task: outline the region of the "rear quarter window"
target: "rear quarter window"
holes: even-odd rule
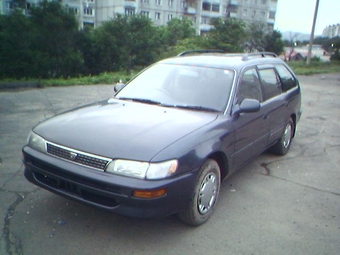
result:
[[[297,86],[297,82],[296,80],[289,70],[288,70],[286,66],[282,65],[277,65],[276,68],[280,77],[282,84],[282,89],[283,91],[287,91]]]
[[[259,72],[262,86],[263,92],[264,100],[267,100],[276,96],[280,94],[281,92],[280,86],[280,82],[274,69],[273,68],[270,68],[266,69],[260,69]]]

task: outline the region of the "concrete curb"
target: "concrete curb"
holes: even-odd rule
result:
[[[0,90],[14,89],[27,88],[38,88],[39,86],[39,82],[1,82],[0,85]]]

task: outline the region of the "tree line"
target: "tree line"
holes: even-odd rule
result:
[[[117,14],[112,20],[106,22],[98,28],[85,27],[79,31],[76,17],[58,2],[50,2],[44,1],[29,10],[29,15],[24,15],[21,9],[16,9],[9,15],[0,15],[0,79],[11,78],[17,79],[34,78],[75,77],[100,74],[106,72],[138,70],[160,59],[176,55],[182,51],[196,49],[218,49],[227,52],[237,52],[270,51],[279,54],[283,51],[283,43],[280,32],[266,29],[264,24],[258,23],[247,25],[242,20],[232,19],[213,19],[211,23],[214,27],[203,36],[197,36],[192,23],[189,19],[173,19],[165,26],[155,26],[149,18],[141,15],[126,16]]]

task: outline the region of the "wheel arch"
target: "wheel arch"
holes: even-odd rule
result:
[[[228,175],[229,174],[229,170],[230,166],[229,165],[229,161],[225,154],[222,152],[214,152],[213,154],[209,155],[208,159],[210,159],[215,160],[218,164],[220,168],[221,176],[221,180],[225,179]]]
[[[293,133],[292,137],[295,137],[296,128],[297,122],[297,118],[295,113],[291,115],[291,119],[293,120],[293,124],[294,128],[293,129]]]

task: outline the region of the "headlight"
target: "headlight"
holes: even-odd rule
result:
[[[177,160],[172,160],[159,163],[153,163],[134,161],[126,160],[122,160],[118,159],[110,163],[106,170],[107,172],[122,175],[143,179],[159,179],[167,177],[175,173],[176,172],[178,163]]]
[[[28,146],[32,148],[41,152],[46,152],[46,143],[44,139],[38,135],[33,132],[31,132],[28,138]]]
[[[158,179],[167,177],[175,173],[177,169],[178,163],[178,161],[176,160],[169,160],[171,161],[167,161],[159,163],[150,163],[149,169],[147,171],[146,178],[149,179]]]

